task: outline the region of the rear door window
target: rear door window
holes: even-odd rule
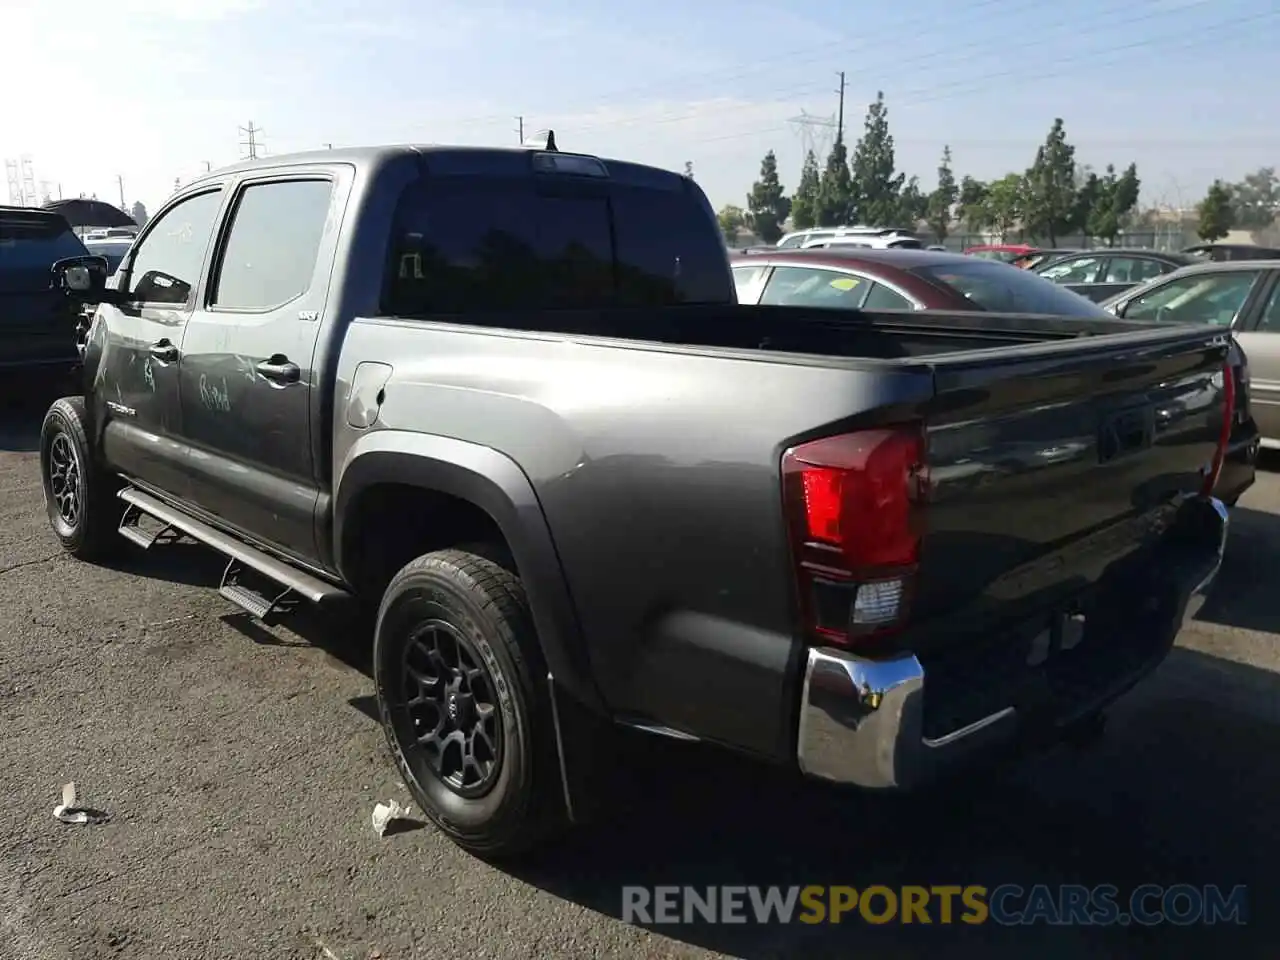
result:
[[[855,309],[860,307],[872,282],[840,271],[809,267],[780,266],[775,268],[766,285],[760,301],[761,305],[801,306],[828,309]]]
[[[1095,282],[1101,263],[1101,259],[1097,257],[1087,257],[1061,261],[1049,266],[1040,271],[1039,275],[1044,278],[1061,284],[1076,283],[1088,283]]]
[[[1174,266],[1159,260],[1147,257],[1133,257],[1115,256],[1107,259],[1101,283],[1142,283],[1172,271]]]
[[[1246,302],[1262,272],[1251,270],[1195,274],[1173,280],[1130,301],[1124,310],[1124,318],[1134,320],[1152,320],[1164,322],[1211,324],[1217,326],[1230,326]]]
[[[862,305],[862,309],[871,310],[915,310],[918,306],[909,299],[881,283],[873,283]]]
[[[769,269],[765,266],[737,266],[732,269],[738,303],[753,304],[757,301],[764,278]]]

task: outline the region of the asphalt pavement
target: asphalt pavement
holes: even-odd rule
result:
[[[1280,898],[1280,680],[1280,474],[1273,463],[1234,513],[1232,541],[1216,593],[1160,671],[1115,707],[1105,739],[1086,750],[1058,749],[1010,770],[893,803],[825,789],[699,748],[652,741],[620,744],[612,816],[537,863],[501,870],[468,857],[420,821],[380,839],[369,824],[376,801],[407,801],[373,718],[364,635],[308,620],[268,630],[248,622],[215,593],[221,562],[199,546],[175,545],[132,554],[114,568],[81,565],[61,555],[43,517],[34,439],[41,405],[29,404],[0,421],[0,623],[0,831],[0,960],[95,960],[99,958],[299,958],[303,960],[433,957],[1025,957],[1049,958],[1275,956]],[[903,925],[635,925],[621,920],[623,885],[947,884],[1247,884],[1247,926],[1146,927]],[[81,801],[110,815],[103,825],[65,825],[51,815],[65,781],[76,781]]]

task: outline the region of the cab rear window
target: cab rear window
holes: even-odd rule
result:
[[[570,309],[734,302],[734,291],[726,253],[709,208],[704,210],[696,195],[682,189],[613,184],[538,191],[530,179],[461,178],[415,184],[406,191],[396,215],[384,309],[393,314],[463,313],[525,309]]]

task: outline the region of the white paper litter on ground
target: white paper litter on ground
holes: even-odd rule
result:
[[[379,802],[375,806],[372,813],[372,825],[379,837],[384,836],[386,829],[393,820],[404,818],[410,813],[409,809],[394,799],[386,803]]]
[[[79,825],[102,822],[107,818],[102,812],[76,806],[77,796],[75,782],[69,782],[62,788],[62,802],[56,805],[53,811],[54,817],[63,823]]]

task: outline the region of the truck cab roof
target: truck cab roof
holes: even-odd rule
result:
[[[349,147],[300,152],[242,161],[211,171],[188,185],[186,189],[248,173],[297,166],[311,166],[344,163],[359,169],[377,168],[406,157],[419,157],[429,174],[447,176],[467,175],[501,177],[519,177],[535,172],[530,158],[554,156],[579,161],[584,171],[594,167],[601,172],[591,175],[631,185],[674,189],[690,181],[681,174],[652,166],[560,150],[541,150],[531,147],[484,147],[430,144],[394,144]]]

